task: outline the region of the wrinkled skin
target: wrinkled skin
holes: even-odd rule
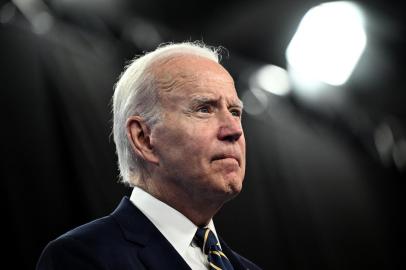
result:
[[[145,182],[143,188],[158,198],[172,206],[184,214],[195,223],[206,223],[218,210],[224,203],[238,194],[241,190],[245,172],[245,140],[241,124],[242,104],[237,95],[232,77],[221,65],[208,59],[190,55],[183,55],[153,64],[153,69],[160,88],[159,100],[162,107],[162,120],[151,129],[149,141],[154,157],[154,165],[150,167],[151,180]]]

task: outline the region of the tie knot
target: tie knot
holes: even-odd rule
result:
[[[202,250],[205,254],[208,254],[210,250],[221,250],[220,245],[216,237],[212,231],[208,228],[198,228],[198,229],[195,236],[195,240],[197,244]]]

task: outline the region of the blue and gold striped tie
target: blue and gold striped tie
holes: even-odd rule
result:
[[[212,231],[208,228],[198,228],[195,236],[195,240],[198,245],[202,250],[208,257],[209,265],[211,270],[232,270],[234,269],[226,255],[222,251],[219,243],[216,237]]]

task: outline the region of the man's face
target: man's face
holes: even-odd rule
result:
[[[181,56],[165,62],[156,70],[156,75],[160,89],[160,100],[162,108],[162,120],[151,130],[151,144],[159,159],[159,163],[156,172],[164,188],[170,193],[172,185],[194,198],[209,199],[229,200],[240,192],[245,172],[245,140],[241,124],[242,104],[237,95],[233,80],[227,71],[220,65],[208,59],[194,56]]]

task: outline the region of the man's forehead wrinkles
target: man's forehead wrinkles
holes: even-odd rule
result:
[[[161,76],[156,79],[157,86],[158,86],[160,90],[162,90],[163,93],[167,92],[171,92],[171,91],[176,89],[181,88],[184,86],[192,83],[192,84],[196,82],[196,78],[191,76],[179,77],[181,76],[173,76],[173,74],[169,72],[164,72]]]

